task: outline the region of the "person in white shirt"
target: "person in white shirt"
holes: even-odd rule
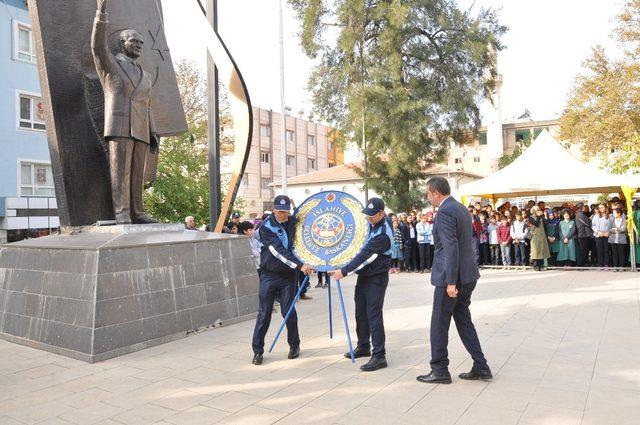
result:
[[[431,265],[430,257],[432,233],[432,224],[427,221],[427,214],[422,214],[420,221],[416,226],[416,231],[420,262],[420,270],[422,274],[426,271],[430,271]]]
[[[511,226],[511,236],[515,253],[515,266],[526,266],[526,235],[528,230],[526,221],[525,221],[521,212],[517,212],[515,215],[516,219]]]

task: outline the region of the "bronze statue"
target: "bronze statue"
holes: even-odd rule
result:
[[[109,165],[113,207],[116,224],[153,223],[158,222],[144,213],[143,200],[145,160],[148,151],[157,152],[159,140],[151,107],[151,100],[153,84],[150,76],[138,62],[144,42],[142,35],[137,30],[129,29],[120,32],[120,52],[114,55],[109,49],[107,27],[106,0],[97,0],[98,7],[93,27],[91,46],[97,73],[104,91],[104,137],[108,144]]]

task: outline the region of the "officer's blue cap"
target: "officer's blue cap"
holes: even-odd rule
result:
[[[379,198],[370,198],[365,208],[361,212],[368,216],[374,216],[380,212],[385,210],[385,204],[383,200]]]
[[[285,195],[279,195],[275,197],[274,202],[274,210],[279,211],[290,211],[291,207],[291,202],[289,197]]]

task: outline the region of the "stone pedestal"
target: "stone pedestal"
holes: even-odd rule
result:
[[[112,228],[78,234],[46,237],[5,245],[0,248],[0,338],[90,362],[100,361],[186,336],[190,332],[219,323],[224,325],[254,318],[258,307],[258,279],[248,240],[242,236],[214,234],[206,232],[167,230],[154,225],[147,228]]]

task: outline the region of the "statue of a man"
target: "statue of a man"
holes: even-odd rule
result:
[[[145,214],[143,205],[144,175],[145,159],[148,150],[157,151],[159,141],[150,104],[152,92],[152,83],[149,75],[137,61],[141,54],[144,41],[140,32],[131,29],[122,31],[120,35],[120,52],[115,55],[110,51],[108,43],[106,0],[97,0],[98,8],[94,22],[92,37],[92,50],[97,73],[103,87],[105,100],[104,115],[104,137],[109,147],[109,160],[113,207],[117,224],[143,223],[155,223],[156,221]]]

